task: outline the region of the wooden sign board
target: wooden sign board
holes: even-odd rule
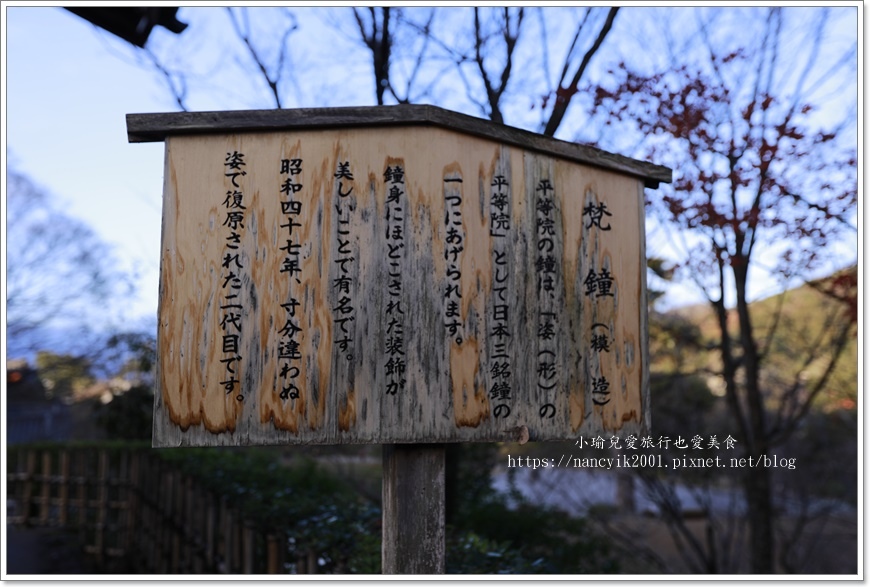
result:
[[[402,443],[575,439],[582,435],[643,433],[649,421],[643,187],[670,180],[670,170],[426,106],[318,110],[128,115],[130,141],[164,140],[166,145],[154,446],[279,444]]]

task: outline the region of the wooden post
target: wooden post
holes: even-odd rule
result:
[[[445,574],[445,450],[442,444],[409,444],[405,445],[383,445],[383,507],[382,571],[386,574]]]

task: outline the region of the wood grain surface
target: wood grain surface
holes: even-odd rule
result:
[[[430,125],[167,136],[158,339],[158,392],[155,404],[154,446],[279,444],[400,443],[576,439],[583,436],[642,433],[649,425],[643,190],[642,178]]]

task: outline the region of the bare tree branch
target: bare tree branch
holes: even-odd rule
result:
[[[554,136],[562,121],[573,97],[579,90],[579,83],[588,65],[610,31],[619,8],[614,6],[609,11],[605,22],[594,43],[584,55],[582,60],[572,77],[570,84],[564,85],[565,78],[564,74],[560,81],[553,109],[550,117],[542,133],[547,136]]]
[[[410,103],[416,101],[416,97],[412,97],[412,90],[416,84],[417,79],[424,67],[428,55],[429,45],[432,39],[431,31],[435,16],[434,8],[429,14],[426,23],[421,27],[422,45],[414,60],[413,66],[406,82],[402,96],[399,95],[391,79],[389,80],[389,88],[391,93],[398,103]],[[420,97],[426,96],[433,85],[441,78],[436,75],[427,87],[423,88],[418,95]],[[399,14],[399,20],[402,24],[406,22],[401,11]]]
[[[232,7],[227,7],[227,11],[234,30],[247,48],[263,79],[269,88],[277,109],[283,107],[278,85],[281,77],[281,67],[276,68],[274,75],[270,74],[262,56],[253,44],[251,37],[249,20],[246,8],[241,8],[244,23],[240,23]],[[278,60],[279,66],[283,63],[286,40],[290,33],[295,29],[295,25],[284,32]]]
[[[479,7],[474,7],[474,59],[486,92],[489,109],[489,117],[492,121],[503,124],[504,120],[500,102],[510,80],[512,69],[514,52],[521,33],[524,16],[524,9],[520,8],[516,13],[516,17],[512,22],[510,8],[504,8],[502,14],[502,34],[505,50],[505,63],[501,70],[497,86],[491,79],[486,68],[485,46],[487,40],[482,29]]]
[[[830,351],[829,359],[822,374],[805,396],[796,409],[793,408],[791,412],[781,419],[780,426],[771,433],[771,445],[781,442],[792,434],[807,415],[815,400],[824,389],[835,370],[841,355],[852,335],[852,323],[841,319],[840,326],[832,340],[827,346]],[[797,394],[801,385],[800,378],[800,372],[807,368],[815,359],[816,353],[811,351],[804,361],[803,367],[796,377],[796,380],[785,396],[797,401]],[[821,347],[823,338],[821,332],[815,348]]]
[[[183,76],[177,76],[172,74],[153,52],[147,47],[142,50],[149,59],[154,67],[163,77],[170,92],[173,96],[181,111],[187,112],[188,108],[186,103],[187,85]]]
[[[68,331],[75,331],[80,339],[66,346],[86,343],[92,327],[111,318],[111,310],[117,300],[130,293],[132,286],[128,275],[120,269],[109,249],[87,225],[56,208],[49,197],[26,176],[10,168],[7,173],[7,207],[9,213],[7,227],[7,259],[6,284],[7,347],[14,353],[34,351],[58,342],[47,338],[68,335]]]
[[[769,354],[774,337],[777,332],[778,327],[783,314],[783,309],[785,305],[785,300],[788,294],[787,292],[784,292],[777,297],[776,303],[771,324],[767,330],[767,334],[763,338],[764,341],[759,349],[759,360],[764,360]]]

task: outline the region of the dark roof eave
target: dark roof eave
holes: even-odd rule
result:
[[[235,132],[270,132],[287,130],[415,125],[431,125],[512,145],[633,176],[643,180],[646,187],[655,188],[662,182],[672,182],[672,173],[669,168],[607,152],[594,147],[568,142],[429,105],[395,105],[384,106],[320,108],[131,114],[127,115],[128,142],[159,142],[170,136]]]

